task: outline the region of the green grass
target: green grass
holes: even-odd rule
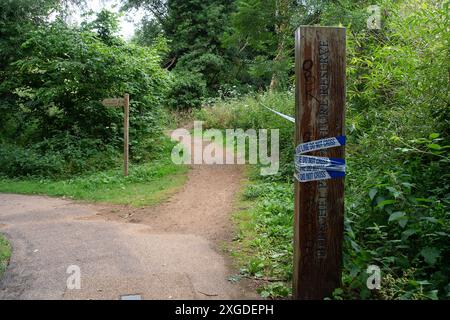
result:
[[[97,202],[138,206],[153,205],[161,202],[166,199],[183,185],[187,178],[188,167],[173,164],[169,159],[155,161],[140,165],[131,165],[128,178],[123,176],[123,172],[121,168],[110,170],[64,180],[30,179],[12,179],[6,178],[0,179],[0,192],[6,193],[35,194],[54,196]]]
[[[4,272],[5,271],[9,261],[11,254],[11,247],[9,243],[6,238],[2,235],[0,233],[0,278]]]
[[[258,284],[257,292],[263,297],[282,298],[288,297],[291,293],[292,265],[292,220],[293,204],[292,185],[288,183],[274,182],[263,182],[252,177],[258,169],[254,166],[249,166],[245,173],[250,180],[242,189],[240,198],[235,205],[237,209],[233,215],[233,220],[237,232],[229,249],[236,265],[240,270],[240,275],[256,280]]]

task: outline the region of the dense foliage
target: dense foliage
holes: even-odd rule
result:
[[[221,95],[227,97],[232,96],[236,89],[241,93],[259,89],[279,90],[288,88],[293,74],[293,32],[298,25],[312,22],[322,7],[322,1],[315,1],[263,0],[243,0],[235,1],[213,0],[206,1],[194,0],[170,0],[166,1],[154,0],[126,0],[125,8],[146,8],[150,14],[143,21],[135,37],[136,42],[143,45],[151,44],[159,37],[164,36],[169,42],[170,51],[164,64],[183,79],[175,83],[174,92],[181,94],[170,98],[175,99],[171,105],[178,109],[201,105],[201,99]]]
[[[157,151],[164,117],[162,105],[170,80],[168,73],[159,66],[161,53],[165,48],[164,42],[157,43],[152,47],[140,47],[128,44],[114,35],[114,17],[103,10],[95,21],[80,28],[71,27],[60,20],[33,26],[22,36],[23,42],[14,44],[17,48],[14,58],[3,69],[0,90],[2,121],[0,125],[0,134],[2,146],[0,150],[0,162],[2,173],[9,176],[30,175],[66,175],[93,169],[106,168],[115,163],[122,143],[122,112],[120,108],[113,109],[102,106],[101,100],[110,97],[122,96],[127,91],[131,97],[130,133],[131,137],[131,155],[136,161]]]
[[[435,299],[447,299],[450,291],[449,247],[450,227],[449,142],[448,75],[448,4],[430,1],[383,2],[386,14],[382,30],[366,30],[360,22],[364,17],[365,6],[356,6],[349,1],[349,8],[331,4],[323,7],[319,20],[323,24],[343,23],[348,26],[348,68],[347,133],[349,140],[347,149],[348,173],[346,183],[345,257],[344,264],[343,287],[335,291],[334,298]],[[243,272],[261,279],[268,277],[288,281],[292,278],[292,218],[293,210],[290,160],[294,149],[292,144],[293,126],[270,114],[261,105],[268,105],[287,114],[293,114],[293,95],[279,94],[248,96],[219,103],[201,110],[196,114],[213,126],[226,127],[281,128],[282,146],[282,175],[264,179],[256,178],[256,185],[250,186],[244,194],[246,199],[257,199],[256,206],[237,215],[237,220],[241,225],[238,251],[252,257],[243,259]],[[382,286],[380,290],[371,291],[366,288],[367,268],[372,263],[382,268]],[[276,282],[262,288],[262,295],[285,296],[291,289]]]
[[[230,74],[223,71],[232,68],[232,51],[222,45],[221,39],[225,31],[229,29],[229,17],[234,5],[233,1],[221,0],[204,1],[200,0],[171,0],[166,2],[150,0],[146,1],[137,1],[131,0],[127,2],[129,7],[142,6],[150,7],[152,15],[143,21],[141,28],[138,32],[135,41],[144,45],[152,42],[162,35],[168,40],[170,49],[166,58],[166,66],[171,69],[174,76],[178,80],[174,82],[170,96],[171,100],[169,104],[176,109],[182,109],[201,106],[203,96],[214,96],[223,84],[230,82]]]

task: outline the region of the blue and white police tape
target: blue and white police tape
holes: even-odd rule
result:
[[[303,154],[309,152],[341,146],[345,145],[346,141],[346,136],[336,136],[338,137],[327,138],[308,142],[300,144],[296,147],[296,153],[299,154]]]
[[[312,171],[319,170],[323,169],[329,171],[334,171],[345,172],[346,167],[345,166],[345,159],[336,158],[318,157],[311,156],[295,155],[295,160],[294,162],[295,168],[298,172],[307,171]]]
[[[303,166],[298,163],[295,163],[295,167],[296,171],[295,177],[301,182],[315,181],[320,180],[333,179],[343,177],[345,176],[346,169],[345,164],[339,165],[331,165],[324,167],[312,165],[307,166]]]
[[[308,166],[324,167],[341,166],[345,166],[345,160],[340,158],[333,158],[323,157],[311,156],[296,154],[295,157],[295,164],[301,167]]]
[[[303,143],[297,146],[294,161],[296,172],[294,176],[300,182],[306,182],[339,178],[345,176],[346,168],[344,159],[323,157],[309,156],[303,155],[304,153],[346,145],[346,136],[338,136],[338,137],[328,138]]]
[[[296,164],[295,163],[295,168],[298,172],[307,171],[325,170],[330,171],[336,171],[345,172],[346,170],[346,169],[345,165],[341,166],[330,166],[326,167],[308,166],[299,166]]]
[[[293,123],[295,123],[295,118],[292,117],[284,114],[268,107],[261,103],[262,106],[267,109],[278,115],[287,120]]]
[[[330,171],[323,169],[319,169],[317,170],[311,171],[307,171],[295,172],[294,177],[300,182],[306,182],[324,180],[345,177],[345,172],[337,171]]]

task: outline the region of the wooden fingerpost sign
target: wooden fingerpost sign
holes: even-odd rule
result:
[[[331,296],[334,289],[341,285],[342,249],[344,218],[344,187],[345,165],[344,155],[345,135],[344,121],[345,117],[345,57],[346,33],[345,28],[301,26],[296,32],[295,54],[296,84],[296,133],[295,173],[294,265],[293,299],[321,299]]]
[[[129,159],[129,95],[127,92],[124,97],[124,175],[128,177]]]
[[[128,177],[129,155],[129,94],[125,94],[123,98],[110,98],[102,100],[102,104],[107,107],[124,107],[124,175]]]

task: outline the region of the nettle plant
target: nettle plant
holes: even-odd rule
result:
[[[400,161],[395,166],[384,172],[380,182],[372,186],[368,191],[367,197],[370,202],[370,212],[359,220],[359,242],[364,244],[364,249],[358,248],[361,257],[365,256],[364,262],[370,261],[382,267],[387,279],[385,290],[377,293],[387,298],[415,299],[413,298],[432,299],[447,297],[449,290],[449,270],[450,249],[448,242],[450,235],[450,214],[448,210],[450,202],[449,191],[448,175],[450,162],[449,157],[450,146],[443,144],[444,140],[435,132],[428,137],[411,140],[406,142],[396,136],[391,139],[400,146],[394,149],[398,152]],[[358,281],[363,282],[364,276]]]

